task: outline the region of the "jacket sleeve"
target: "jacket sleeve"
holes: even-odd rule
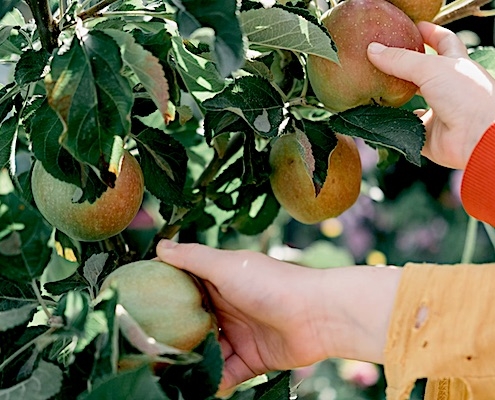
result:
[[[495,227],[495,124],[492,124],[479,141],[470,157],[463,176],[461,187],[461,199],[466,212],[473,217],[489,224]]]
[[[426,399],[461,400],[492,399],[495,392],[495,364],[492,359],[495,352],[495,309],[493,302],[495,295],[495,263],[478,265],[468,264],[444,265],[410,263],[405,265],[395,301],[387,336],[384,367],[387,381],[387,400],[407,400],[417,379],[428,378]]]

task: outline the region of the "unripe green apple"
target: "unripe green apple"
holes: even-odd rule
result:
[[[126,151],[123,158],[121,170],[115,182],[115,188],[109,188],[93,203],[86,201],[82,203],[73,202],[74,195],[80,190],[77,186],[57,179],[47,172],[40,161],[36,161],[33,169],[31,181],[34,200],[40,212],[51,225],[63,232],[73,239],[83,241],[94,241],[103,240],[119,233],[127,227],[138,212],[142,202],[144,191],[144,180],[142,170],[136,159]]]
[[[353,205],[359,196],[362,174],[360,155],[353,139],[348,136],[337,134],[338,143],[329,156],[328,161],[327,177],[318,195],[316,193],[311,174],[308,170],[303,155],[306,150],[304,142],[297,133],[281,136],[275,141],[270,152],[270,162],[272,169],[270,180],[274,194],[281,205],[293,218],[302,223],[313,224],[339,215]]]
[[[445,0],[387,0],[399,8],[411,18],[414,22],[425,21],[432,21],[438,13],[443,5],[445,4]]]
[[[118,295],[118,301],[138,324],[148,336],[163,344],[187,351],[192,350],[203,341],[208,333],[216,330],[216,321],[213,314],[205,308],[204,298],[199,286],[189,274],[177,268],[163,262],[155,260],[143,260],[121,266],[106,277],[101,287],[101,291],[110,286],[116,288]]]
[[[367,48],[370,42],[378,42],[388,46],[405,48],[425,53],[424,43],[421,35],[413,21],[401,10],[386,0],[345,0],[338,4],[323,18],[322,22],[332,36],[337,48],[340,65],[326,59],[313,55],[308,56],[307,64],[308,78],[317,98],[332,111],[339,112],[361,105],[376,104],[386,106],[399,107],[411,99],[418,88],[412,83],[381,72],[367,59]]]

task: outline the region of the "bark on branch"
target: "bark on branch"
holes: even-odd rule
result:
[[[54,49],[58,47],[58,37],[60,33],[60,30],[57,23],[53,18],[49,5],[48,0],[26,0],[30,8],[37,26],[42,46],[47,52],[51,53]]]
[[[432,22],[438,25],[444,25],[466,17],[480,15],[481,7],[491,2],[491,0],[466,0],[462,1],[455,1],[442,9]]]

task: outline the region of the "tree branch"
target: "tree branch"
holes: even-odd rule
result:
[[[102,1],[98,3],[92,7],[78,14],[78,16],[81,20],[85,20],[89,18],[95,17],[98,13],[100,11],[116,1],[117,0],[102,0]]]
[[[49,5],[48,0],[26,0],[30,8],[37,26],[42,46],[47,52],[51,53],[54,49],[58,47],[58,37],[60,33],[60,30],[57,23],[53,18]]]
[[[466,17],[473,16],[482,16],[480,8],[485,5],[491,2],[491,0],[456,0],[444,7],[437,15],[432,22],[438,25],[444,25]]]
[[[219,156],[216,152],[211,160],[193,186],[196,189],[204,189],[215,177],[221,168],[242,146],[244,142],[244,134],[239,132],[234,134],[234,135],[229,142],[222,157]],[[145,255],[145,258],[150,258],[155,256],[155,250],[156,246],[160,240],[165,238],[170,239],[174,237],[180,230],[182,226],[182,219],[172,224],[165,224],[159,232],[154,237],[152,242]]]

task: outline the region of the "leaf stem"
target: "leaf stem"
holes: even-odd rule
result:
[[[48,308],[46,303],[42,296],[35,279],[34,278],[31,282],[31,286],[32,286],[37,299],[43,310],[48,318],[49,320],[52,316],[52,315]]]
[[[491,0],[454,0],[454,1],[443,7],[433,20],[432,22],[438,25],[444,25],[469,16],[485,16],[490,14],[480,10],[481,7],[491,2]]]

